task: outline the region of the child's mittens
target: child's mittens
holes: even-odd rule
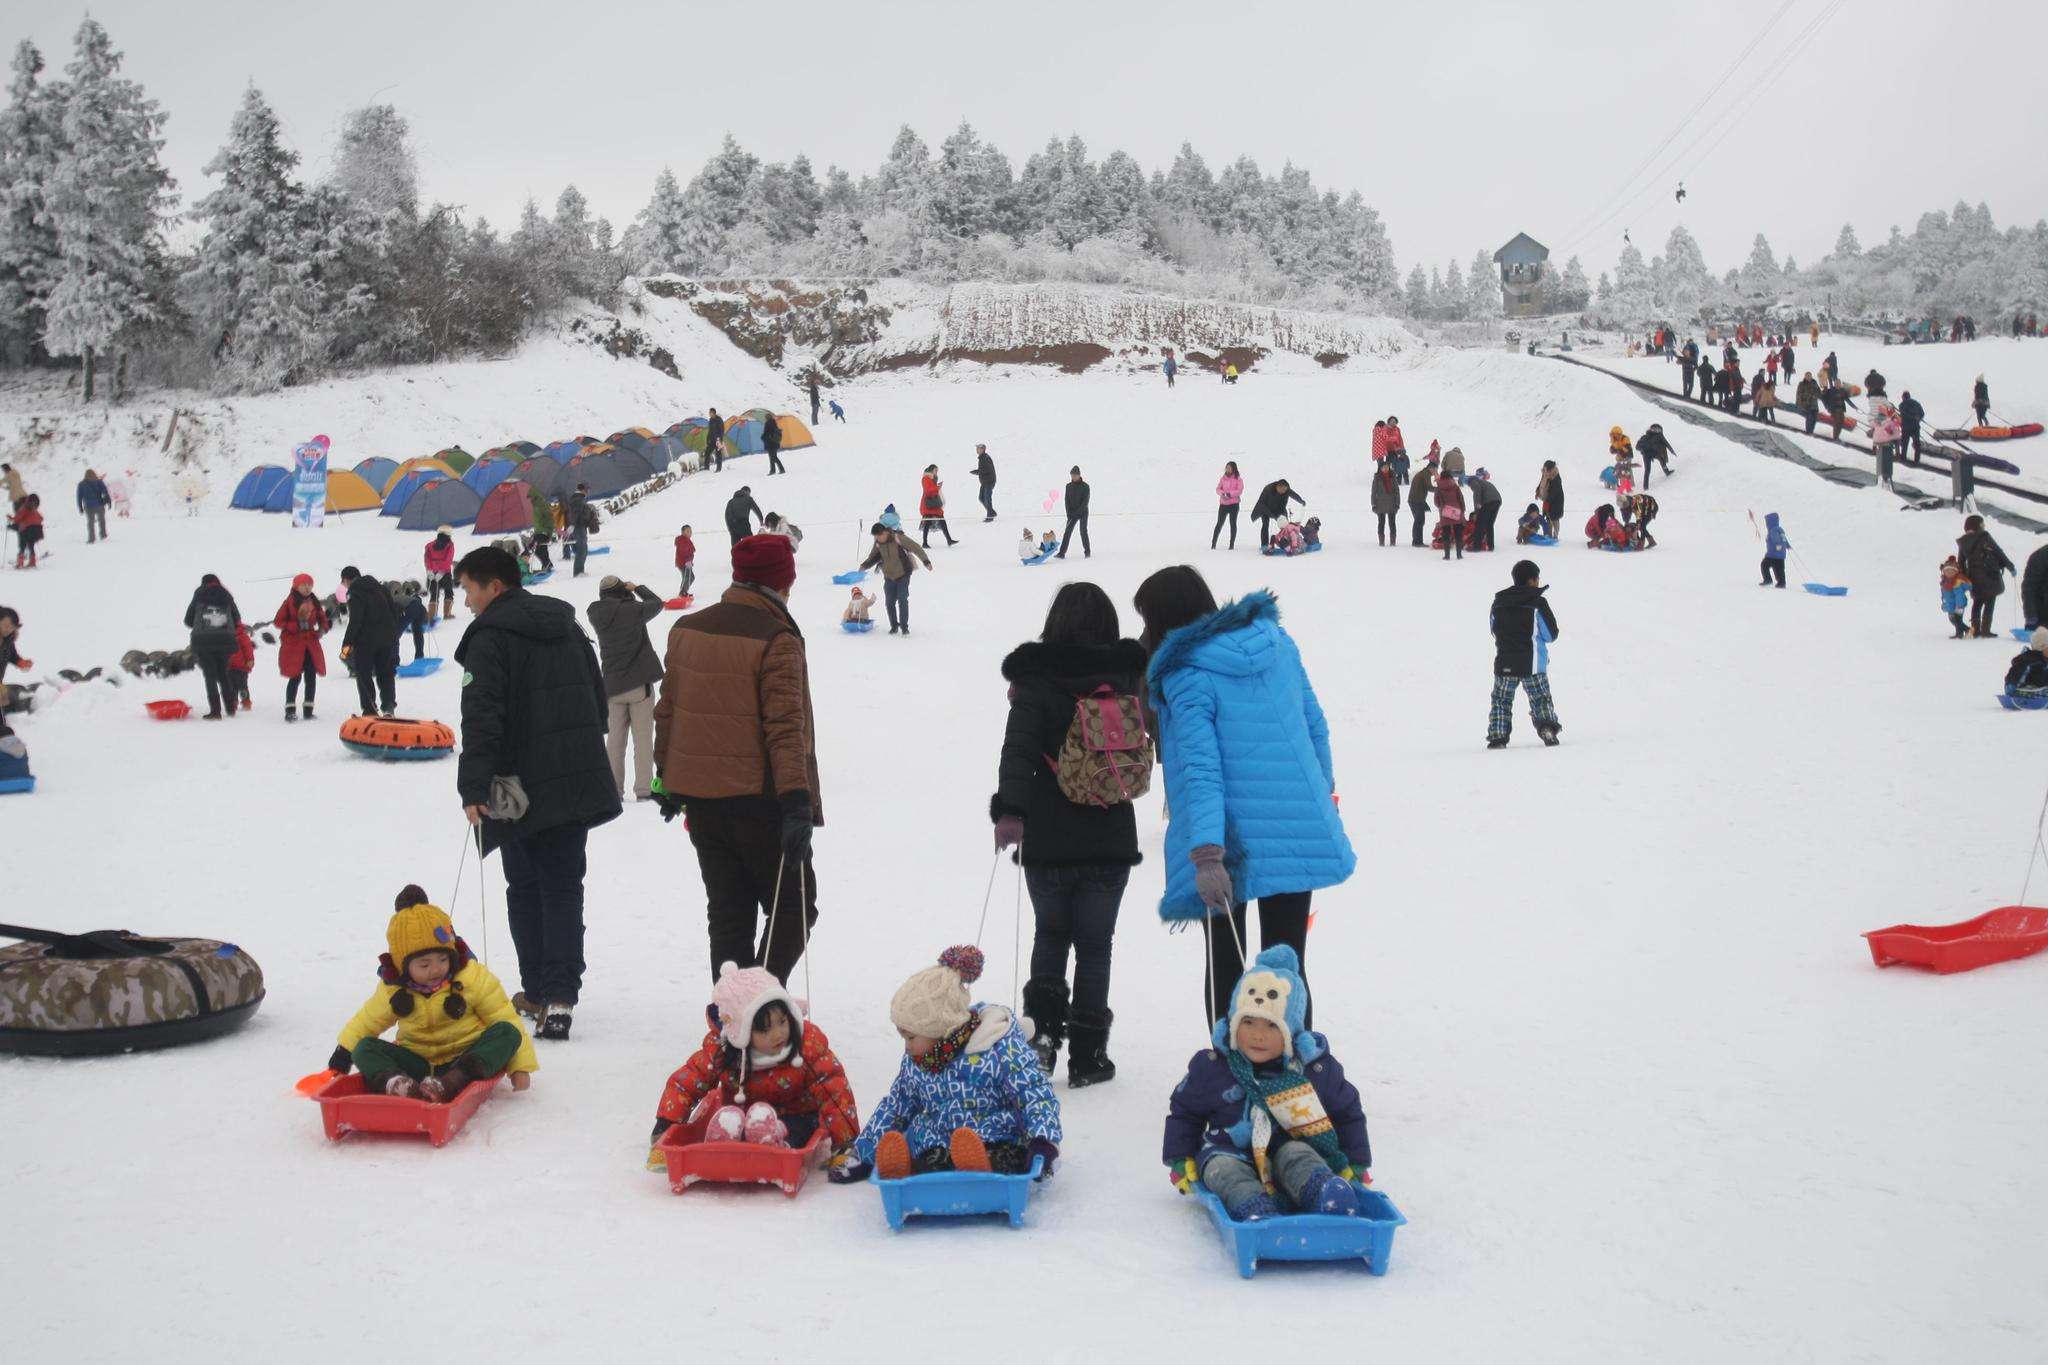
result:
[[[345,1075],[352,1069],[353,1063],[351,1051],[345,1047],[337,1046],[326,1063],[327,1069],[332,1071],[338,1076]]]
[[[1055,1172],[1059,1156],[1059,1147],[1048,1138],[1040,1136],[1029,1139],[1026,1149],[1027,1157],[1038,1157],[1043,1159],[1043,1169],[1038,1179],[1050,1178]]]
[[[1191,1194],[1194,1188],[1200,1183],[1196,1163],[1193,1158],[1184,1158],[1181,1162],[1169,1164],[1168,1171],[1170,1181],[1181,1195]]]
[[[869,1163],[855,1161],[851,1149],[834,1154],[827,1164],[827,1178],[833,1184],[850,1184],[865,1181],[873,1170]]]

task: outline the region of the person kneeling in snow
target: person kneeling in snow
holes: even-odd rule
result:
[[[1613,504],[1601,504],[1585,525],[1588,548],[1599,549],[1608,547],[1625,548],[1627,543],[1627,528],[1615,514]]]
[[[2037,627],[2032,633],[2028,647],[2014,657],[2005,679],[2007,695],[2018,697],[2048,697],[2048,627]]]
[[[1518,544],[1527,544],[1536,536],[1555,536],[1550,524],[1536,503],[1530,503],[1517,524],[1516,540]]]
[[[418,885],[408,885],[398,895],[378,973],[382,984],[342,1030],[328,1067],[343,1075],[353,1066],[362,1072],[365,1091],[439,1103],[454,1099],[469,1083],[510,1071],[514,1090],[527,1089],[537,1062],[531,1043],[499,981],[455,933],[447,913],[432,905]],[[387,1043],[380,1036],[396,1025],[398,1043]]]
[[[912,974],[891,1000],[890,1015],[906,1047],[896,1079],[853,1145],[852,1161],[829,1172],[834,1183],[858,1181],[872,1173],[882,1180],[947,1170],[1023,1174],[1035,1157],[1044,1159],[1042,1178],[1054,1174],[1062,1133],[1058,1100],[1025,1031],[1006,1007],[971,1002],[967,987],[981,975],[984,955],[970,944],[946,949],[936,965]]]
[[[1021,531],[1021,538],[1016,548],[1021,562],[1027,563],[1037,558],[1041,551],[1039,543],[1027,527]]]
[[[1291,556],[1304,552],[1306,541],[1305,535],[1300,526],[1289,519],[1283,513],[1281,521],[1271,536],[1271,545],[1283,554]]]
[[[655,1143],[674,1125],[705,1118],[704,1141],[741,1141],[776,1147],[804,1147],[822,1126],[832,1150],[844,1152],[860,1133],[858,1115],[850,1084],[823,1031],[803,1018],[804,1010],[768,970],[722,963],[707,1015],[711,1027],[698,1051],[671,1075],[663,1090],[651,1138]],[[661,1152],[652,1150],[647,1165],[655,1171],[666,1168]]]
[[[1170,1099],[1162,1153],[1174,1186],[1186,1194],[1198,1183],[1217,1195],[1231,1218],[1242,1222],[1275,1217],[1290,1211],[1355,1216],[1362,1210],[1355,1181],[1369,1182],[1370,1148],[1361,1098],[1320,1034],[1304,1029],[1309,996],[1292,947],[1281,945],[1263,951],[1235,985],[1227,1020],[1216,1024],[1211,1047],[1195,1055]]]

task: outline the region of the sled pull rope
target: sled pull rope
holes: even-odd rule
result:
[[[2048,826],[2048,793],[2044,793],[2044,800],[2040,816],[2037,819],[2036,837],[2030,850],[2026,874],[2017,904],[2024,905],[2037,859],[2048,861],[2048,844],[2044,844],[2044,826]]]
[[[1024,873],[1020,862],[1017,871],[1015,916],[1013,922],[1013,980],[1012,1015],[1021,1017],[1020,971],[1021,967],[1021,910],[1024,887]]]
[[[487,966],[489,961],[488,940],[488,915],[483,884],[481,841],[481,828],[464,825],[463,843],[449,903],[452,912],[459,899],[461,883],[471,847],[475,845],[478,850],[479,875],[478,879],[479,913],[478,925],[483,952],[482,957]]]
[[[992,898],[993,882],[999,867],[1003,850],[997,849],[993,859],[985,892],[983,905],[974,942],[979,947],[985,930],[988,911]]]
[[[807,1006],[812,1004],[812,987],[808,925],[807,885],[801,864],[798,868],[799,914],[805,986],[805,999]],[[765,936],[756,955],[764,966],[774,941],[773,936],[779,909],[781,888],[787,864],[787,854],[780,855]]]

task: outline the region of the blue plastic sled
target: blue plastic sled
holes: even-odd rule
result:
[[[612,547],[608,546],[589,547],[586,552],[586,557],[593,557],[610,554]]]
[[[414,678],[429,676],[438,670],[443,662],[440,657],[423,657],[398,666],[397,673],[399,677]]]
[[[1313,544],[1308,545],[1294,555],[1289,555],[1277,546],[1269,545],[1262,547],[1261,553],[1268,556],[1291,557],[1299,557],[1299,555],[1319,552],[1323,548],[1323,544],[1319,541]]]
[[[2004,709],[2011,711],[2048,709],[2048,693],[2033,694],[2019,693],[2008,690],[1997,695],[1997,700]]]
[[[1056,551],[1045,551],[1032,558],[1019,560],[1020,566],[1033,566],[1046,563],[1054,557]]]
[[[861,621],[841,620],[842,629],[848,633],[857,634],[869,633],[874,627],[873,620]]]
[[[2030,642],[2033,631],[2025,627],[2011,628],[2010,632],[2013,638],[2022,642]]]
[[[832,582],[837,585],[848,586],[864,582],[867,577],[867,570],[854,570],[833,575]]]
[[[522,578],[522,586],[528,586],[546,581],[552,577],[554,571],[550,569],[539,573],[526,575]]]
[[[24,777],[5,779],[0,779],[0,794],[28,793],[34,791],[36,779],[31,775]]]
[[[1359,1190],[1362,1211],[1359,1217],[1318,1214],[1298,1214],[1251,1222],[1232,1221],[1218,1196],[1206,1189],[1196,1191],[1226,1247],[1234,1255],[1241,1278],[1253,1278],[1261,1260],[1322,1261],[1364,1259],[1371,1274],[1379,1276],[1387,1273],[1395,1231],[1407,1221],[1387,1196],[1369,1187]]]
[[[1832,586],[1819,583],[1809,582],[1801,585],[1805,591],[1815,595],[1834,597],[1847,596],[1849,589],[1845,586]]]
[[[1043,1157],[1034,1157],[1028,1171],[1020,1175],[1004,1175],[987,1172],[942,1172],[874,1182],[880,1189],[885,1218],[892,1229],[899,1231],[910,1216],[949,1218],[986,1214],[1005,1214],[1012,1228],[1023,1226],[1031,1190],[1043,1171]]]
[[[1555,547],[1558,543],[1558,538],[1554,536],[1532,535],[1525,543],[1533,545]]]

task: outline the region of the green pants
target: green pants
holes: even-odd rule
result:
[[[506,1021],[490,1025],[469,1049],[441,1067],[433,1067],[426,1058],[406,1047],[375,1037],[364,1039],[351,1052],[352,1061],[364,1077],[365,1089],[377,1091],[393,1071],[402,1071],[416,1081],[425,1079],[430,1075],[455,1073],[466,1081],[501,1073],[519,1049],[523,1038],[517,1026]]]

